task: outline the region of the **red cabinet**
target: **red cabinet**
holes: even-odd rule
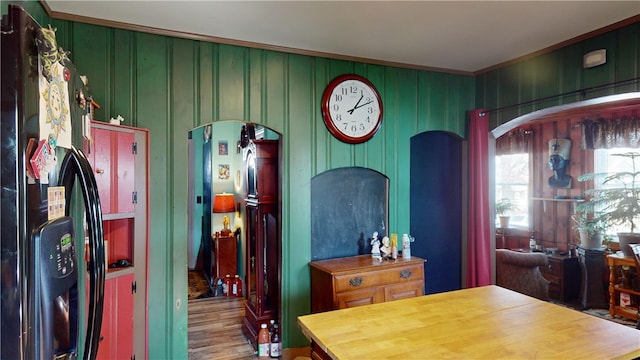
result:
[[[145,359],[147,354],[146,344],[147,322],[146,285],[148,230],[148,131],[144,129],[113,125],[101,122],[92,122],[92,141],[88,143],[85,149],[96,178],[103,215],[103,225],[107,264],[114,264],[121,260],[127,260],[128,266],[122,267],[109,267],[106,274],[103,322],[101,332],[101,339],[98,351],[98,359]]]
[[[120,213],[126,213],[133,212],[136,199],[135,186],[135,157],[137,150],[134,132],[115,131],[98,125],[92,127],[92,138],[89,155],[89,159],[93,166],[100,197],[103,214]]]
[[[212,257],[214,260],[211,278],[214,279],[225,277],[225,275],[229,275],[233,277],[238,274],[237,267],[237,250],[236,237],[232,235],[230,236],[221,236],[216,237],[214,234],[212,241],[213,241],[212,247],[213,255]]]
[[[104,304],[103,321],[98,354],[97,359],[111,360],[116,359],[131,359],[134,352],[133,334],[134,326],[134,296],[133,287],[135,283],[134,273],[124,275],[105,280],[105,295]]]

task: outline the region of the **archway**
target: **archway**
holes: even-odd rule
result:
[[[623,110],[640,105],[640,92],[631,92],[622,94],[606,96],[594,99],[586,100],[542,109],[518,117],[506,122],[491,130],[494,139],[521,125],[532,122],[543,121],[561,116],[577,116],[581,114],[585,115],[596,112],[605,110],[610,111]]]
[[[609,114],[622,114],[640,108],[640,92],[633,92],[613,95],[546,108],[523,115],[506,122],[490,131],[490,148],[495,149],[494,145],[497,138],[517,128],[531,129],[552,126],[556,132],[555,125],[557,121],[565,121],[563,131],[567,132],[578,123],[575,119],[600,117]],[[489,156],[490,201],[495,204],[495,196],[494,191],[496,183],[494,170],[495,166],[495,152],[492,152]],[[550,238],[561,243],[570,237],[570,225],[564,229],[560,229],[561,234],[546,233],[546,238]],[[570,195],[570,197],[581,194],[576,183],[572,194],[568,189],[560,195]],[[537,224],[532,229],[530,224],[529,230],[550,230],[550,227]],[[541,188],[537,188],[538,195],[532,197],[552,197],[545,187],[544,194],[540,195]],[[539,175],[541,166],[540,159],[534,163],[538,168],[534,172]],[[567,211],[571,212],[569,207],[563,207],[563,216],[567,216]],[[579,134],[577,137],[572,129],[574,142],[579,142]],[[586,155],[581,162],[593,160]],[[492,235],[492,246],[495,246],[495,235]],[[569,119],[573,119],[571,126],[567,126]],[[577,174],[584,173],[577,169]],[[546,136],[553,135],[547,132]],[[534,154],[540,154],[534,150]],[[579,145],[575,144],[576,150]],[[576,160],[580,165],[580,160]],[[538,206],[540,202],[535,204]]]

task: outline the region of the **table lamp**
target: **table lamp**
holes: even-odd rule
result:
[[[214,199],[212,213],[228,213],[235,212],[235,199],[233,194],[225,193],[215,194]],[[223,220],[223,229],[221,232],[222,236],[229,236],[231,232],[229,228],[229,217],[226,215],[224,215]]]

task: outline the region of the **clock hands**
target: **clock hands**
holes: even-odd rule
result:
[[[369,101],[358,106],[354,107],[354,110],[367,105],[373,102],[371,99],[370,101]]]
[[[369,101],[363,104],[360,104],[363,98],[363,96],[362,94],[360,98],[357,102],[352,109],[351,109],[347,111],[349,114],[353,114],[354,110],[367,105],[373,102],[372,100]]]
[[[360,102],[363,98],[363,95],[361,95],[361,96],[357,102],[352,109],[351,109],[347,111],[351,114],[353,114],[353,111],[358,108],[358,106]]]

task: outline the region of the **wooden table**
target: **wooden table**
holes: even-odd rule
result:
[[[303,333],[310,339],[314,358],[347,360],[376,359],[422,359],[461,358],[492,359],[502,358],[515,359],[630,359],[640,356],[640,332],[632,328],[523,295],[513,291],[492,285],[442,293],[384,303],[375,304],[308,315],[298,317],[298,323]]]

